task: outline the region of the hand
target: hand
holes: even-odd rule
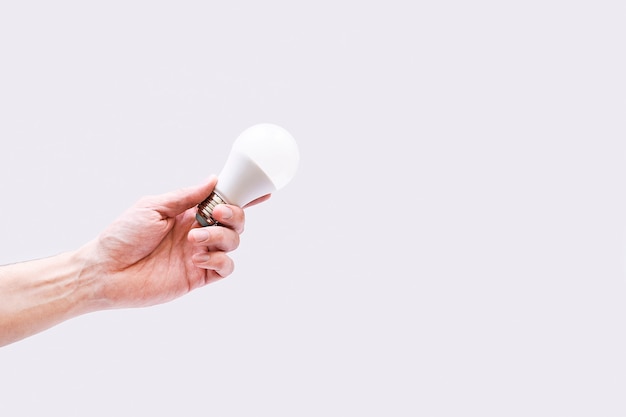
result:
[[[192,290],[230,275],[234,268],[234,263],[227,253],[236,249],[240,243],[239,236],[244,230],[245,217],[243,209],[232,205],[217,205],[212,216],[222,225],[218,226],[200,227],[195,218],[196,206],[210,194],[218,180],[213,176],[206,184],[187,188],[161,195],[142,198],[109,226],[90,246],[91,259],[95,259],[98,298],[104,303],[103,308],[136,307],[154,305],[174,299]],[[251,206],[267,199],[267,195],[247,205]]]
[[[78,249],[47,258],[0,266],[0,346],[16,341],[46,329],[56,324],[85,313],[110,308],[146,306],[166,302],[199,287],[227,276],[233,272],[233,262],[227,254],[239,246],[239,236],[244,230],[245,215],[242,208],[228,205],[217,205],[212,216],[222,225],[201,228],[195,220],[196,206],[213,191],[217,180],[214,176],[206,184],[156,196],[144,197],[112,223],[98,238]],[[246,207],[259,203],[269,198],[269,194],[250,203]]]

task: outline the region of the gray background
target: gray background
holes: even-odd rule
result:
[[[476,1],[161,2],[136,0],[99,2],[1,2],[0,11],[1,264],[72,251],[92,238],[139,197],[197,183],[220,170],[235,137],[252,123],[274,122],[290,130],[300,145],[302,161],[296,178],[267,203],[247,210],[247,223],[232,277],[170,303],[146,309],[99,312],[81,317],[0,350],[0,414],[8,416],[214,415],[219,416],[626,416],[626,299],[624,227],[625,6],[619,1]]]

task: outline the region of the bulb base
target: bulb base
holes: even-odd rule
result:
[[[196,219],[200,225],[204,227],[209,226],[219,225],[219,223],[212,218],[212,213],[214,208],[219,204],[226,204],[226,202],[220,195],[213,191],[205,200],[198,205],[198,210],[196,215]]]

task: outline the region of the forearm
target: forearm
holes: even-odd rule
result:
[[[97,300],[94,296],[94,280],[87,265],[86,248],[65,253],[48,258],[9,265],[0,267],[0,347],[42,331],[68,319],[97,309]]]

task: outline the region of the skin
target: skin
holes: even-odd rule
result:
[[[40,332],[68,319],[99,310],[149,306],[167,302],[229,275],[233,272],[234,264],[228,253],[236,249],[239,245],[245,222],[244,208],[257,204],[268,199],[270,195],[259,198],[243,208],[231,205],[218,205],[212,215],[222,226],[200,227],[195,218],[196,206],[210,194],[216,185],[217,177],[211,177],[206,183],[160,195],[143,197],[113,222],[96,238],[76,250],[43,259],[29,261],[0,267],[0,346],[6,345]]]

